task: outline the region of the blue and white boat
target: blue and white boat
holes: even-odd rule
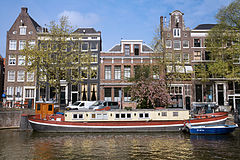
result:
[[[236,129],[234,128],[238,128],[238,125],[237,124],[233,125],[208,125],[196,126],[192,126],[192,125],[188,123],[187,125],[186,123],[187,130],[188,130],[190,134],[227,134],[232,132]]]

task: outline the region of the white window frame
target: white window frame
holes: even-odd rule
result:
[[[174,50],[181,50],[181,41],[179,40],[174,40],[173,43]],[[177,42],[179,42],[179,48],[175,48],[176,41]]]
[[[93,66],[93,68],[92,66],[90,72],[91,70],[91,74],[89,75],[91,75],[91,79],[97,79],[98,77],[98,70],[97,66]],[[96,78],[92,78],[92,73],[95,69],[96,73],[95,77],[96,75]]]
[[[181,37],[181,29],[179,28],[174,28],[173,31],[173,37]]]
[[[25,90],[25,98],[29,98],[33,99],[34,98],[35,90],[36,89],[30,88],[25,88],[24,92]]]
[[[202,40],[199,38],[194,38],[193,41],[193,46],[194,48],[198,48],[202,47]],[[196,47],[194,41],[196,40],[194,39],[199,39],[200,43],[199,41],[200,45],[199,47]]]
[[[17,72],[17,81],[20,82],[24,82],[25,76],[25,71],[23,70],[21,70]]]
[[[187,40],[183,40],[183,48],[189,48],[189,41]],[[184,47],[184,42],[187,42],[187,47]]]
[[[124,52],[126,56],[129,56],[130,54],[130,44],[125,44],[124,47]],[[129,47],[126,47],[127,46]]]
[[[97,51],[98,49],[98,42],[92,41],[94,42],[90,42],[90,47],[91,51]],[[94,49],[92,49],[93,43],[96,43],[96,48]]]
[[[98,63],[98,55],[96,54],[92,54],[91,57],[92,58],[91,63]],[[95,60],[97,61],[92,61]]]
[[[11,70],[9,70],[8,73],[8,82],[14,82],[15,80],[15,71]]]
[[[29,40],[28,43],[31,48],[35,48],[34,47],[36,43],[35,40]]]
[[[172,41],[170,40],[166,40],[166,48],[172,48]],[[169,41],[169,46],[168,44]]]
[[[193,51],[193,60],[197,61],[201,61],[202,59],[202,52],[200,51]],[[200,52],[200,59],[195,59],[195,52]],[[199,57],[198,55],[197,57]]]
[[[131,76],[131,66],[124,66],[124,79],[129,79]]]
[[[9,40],[9,50],[17,50],[17,40]]]
[[[23,50],[26,44],[26,41],[24,40],[19,40],[19,50]]]
[[[18,65],[25,65],[25,56],[23,55],[19,55],[18,58]]]
[[[27,31],[25,30],[27,30],[27,26],[19,26],[19,30],[20,30],[19,34],[22,35],[26,35]]]
[[[109,66],[106,65],[104,68],[105,78],[107,80],[111,80],[111,68],[113,67]],[[109,69],[110,69],[110,70],[109,71]]]
[[[89,47],[89,46],[88,42],[82,42],[81,47],[82,51],[88,51]],[[83,45],[86,44],[87,45],[87,49],[85,50],[83,50]]]
[[[183,61],[188,63],[190,61],[189,56],[189,54],[187,53],[183,53]],[[185,55],[187,55],[188,59],[186,61],[185,59]]]
[[[7,87],[7,96],[9,96],[13,97],[14,93],[14,87]]]
[[[33,82],[34,80],[34,72],[27,72],[27,82]]]
[[[114,79],[119,80],[121,79],[121,66],[114,66]],[[116,71],[116,69],[117,69],[117,70]],[[119,69],[120,69],[120,70],[119,71]]]
[[[21,96],[23,95],[22,92],[22,88],[23,87],[19,86],[15,88],[15,94],[17,97],[17,92],[21,93],[20,94],[20,97],[17,98],[23,97]]]
[[[9,65],[16,65],[16,55],[9,55]]]

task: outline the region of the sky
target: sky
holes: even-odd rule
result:
[[[72,26],[77,27],[94,27],[97,31],[101,31],[102,35],[102,50],[107,51],[115,45],[120,43],[121,39],[130,40],[141,40],[148,45],[150,45],[156,29],[160,22],[160,16],[166,16],[169,21],[169,13],[175,10],[179,10],[184,13],[185,26],[191,29],[195,28],[198,24],[207,24],[216,23],[215,16],[219,9],[230,4],[234,0],[0,0],[1,7],[0,14],[0,54],[5,58],[6,50],[6,34],[13,24],[20,12],[22,7],[27,7],[29,15],[40,25],[43,26],[48,25],[50,21],[57,20],[63,15],[68,16]]]

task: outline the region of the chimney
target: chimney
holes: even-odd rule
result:
[[[162,40],[163,32],[163,16],[161,16],[160,19],[160,34]]]
[[[22,14],[23,13],[27,13],[28,9],[29,8],[23,7],[21,9]]]

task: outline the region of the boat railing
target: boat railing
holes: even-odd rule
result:
[[[58,114],[46,114],[44,117],[40,114],[36,114],[38,115],[31,116],[31,118],[39,120],[55,121],[64,121],[65,119],[64,115]]]

